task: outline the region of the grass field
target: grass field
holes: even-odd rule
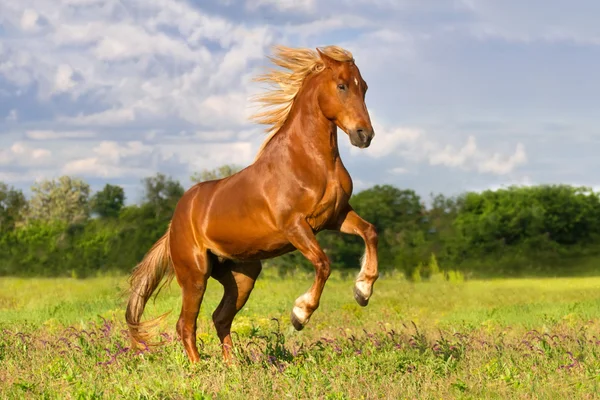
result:
[[[180,307],[179,289],[175,282],[147,307],[145,317],[172,310],[162,334],[165,345],[152,351],[136,352],[129,350],[123,315],[125,299],[118,297],[126,282],[125,277],[108,277],[85,280],[0,278],[0,393],[2,398],[209,398],[255,399],[316,398],[321,399],[572,398],[600,398],[600,278],[546,279],[411,283],[395,276],[383,276],[377,283],[369,307],[359,308],[352,296],[353,280],[333,274],[326,286],[319,309],[302,332],[294,332],[288,318],[294,299],[308,288],[313,276],[305,274],[278,280],[266,267],[249,301],[234,323],[237,362],[229,368],[222,363],[218,342],[210,317],[223,292],[218,282],[211,281],[199,316],[198,333],[202,361],[190,366],[173,331]]]

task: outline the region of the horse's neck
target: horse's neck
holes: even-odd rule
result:
[[[298,108],[295,112],[291,113],[288,121],[277,134],[277,138],[269,149],[265,149],[277,154],[277,156],[291,160],[309,163],[313,165],[324,164],[328,166],[333,166],[339,157],[339,153],[337,135],[337,129],[336,125],[324,117],[318,108],[307,105]]]

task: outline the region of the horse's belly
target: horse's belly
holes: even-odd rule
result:
[[[283,235],[277,232],[272,231],[268,233],[264,233],[257,227],[253,230],[236,229],[232,227],[231,231],[220,234],[216,232],[207,239],[208,248],[217,255],[224,258],[243,261],[257,260],[270,258],[278,256],[294,250],[295,249]]]

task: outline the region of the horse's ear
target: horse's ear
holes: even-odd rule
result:
[[[332,58],[324,53],[318,48],[317,47],[317,51],[320,57],[324,63],[326,67],[334,67],[339,65],[341,63],[336,60]]]

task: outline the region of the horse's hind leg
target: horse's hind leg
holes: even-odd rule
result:
[[[213,267],[212,276],[222,284],[224,288],[223,298],[213,314],[213,321],[219,338],[222,344],[222,350],[225,361],[230,361],[231,357],[232,342],[230,332],[233,320],[238,311],[245,305],[254,287],[255,282],[261,271],[262,267],[260,261],[256,261],[243,263],[235,263],[231,261],[227,261]]]
[[[378,235],[374,226],[360,217],[356,212],[349,207],[346,213],[341,216],[338,229],[344,233],[360,236],[364,240],[366,247],[360,271],[356,279],[354,290],[354,296],[359,305],[366,306],[373,292],[373,286],[379,275],[378,268],[378,256],[377,252],[378,242]]]
[[[176,326],[177,332],[183,343],[187,355],[191,362],[197,362],[200,358],[196,343],[197,319],[209,276],[211,271],[211,259],[205,251],[200,252],[196,252],[192,249],[185,255],[178,253],[173,253],[173,264],[175,269],[178,282],[182,290],[182,307],[179,319]]]

